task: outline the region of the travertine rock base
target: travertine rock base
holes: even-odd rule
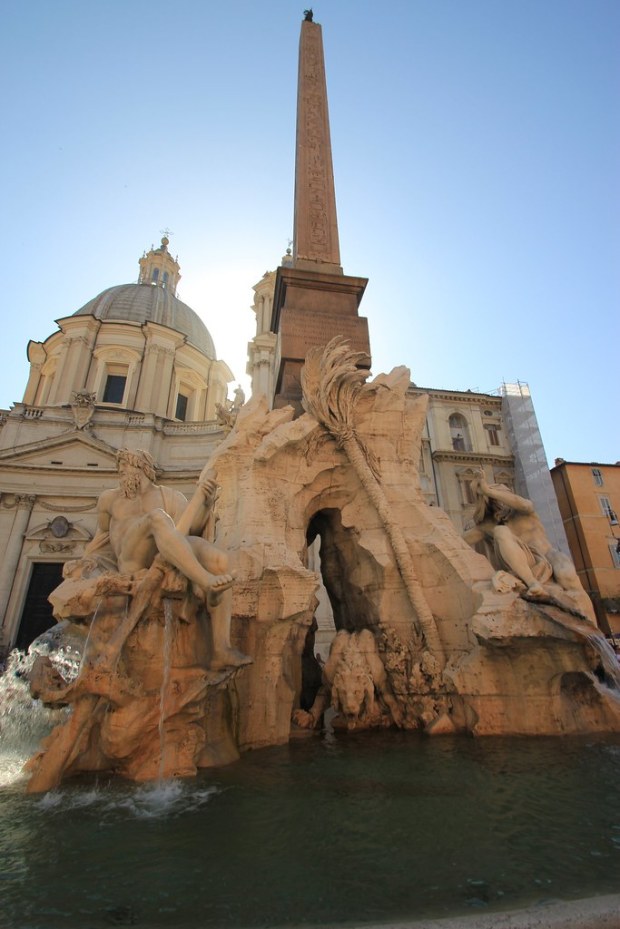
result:
[[[308,544],[320,534],[323,581],[332,601],[336,627],[354,636],[368,630],[385,671],[380,683],[366,670],[366,698],[359,661],[355,670],[341,662],[338,692],[333,689],[334,668],[326,667],[319,702],[334,705],[349,728],[395,725],[434,733],[464,731],[479,734],[547,734],[618,730],[620,726],[620,703],[594,672],[601,660],[585,636],[601,637],[592,625],[553,605],[527,603],[513,589],[501,594],[494,588],[492,565],[463,542],[444,513],[422,502],[416,467],[425,413],[424,398],[408,396],[409,372],[402,367],[367,384],[356,400],[355,434],[373,467],[393,520],[404,537],[421,592],[436,627],[438,645],[432,648],[407,591],[385,524],[343,448],[308,413],[295,420],[291,410],[270,410],[258,399],[243,407],[234,430],[212,460],[220,486],[218,543],[230,553],[239,578],[233,594],[233,623],[237,646],[255,660],[236,681],[239,700],[238,737],[241,750],[287,741],[294,727],[310,724],[302,706],[302,651],[313,620],[319,577],[306,568]],[[348,719],[342,695],[347,689],[346,674],[358,708]]]
[[[312,412],[295,419],[292,408],[271,410],[258,398],[241,408],[234,427],[205,470],[219,485],[216,545],[227,553],[233,573],[231,660],[252,663],[216,670],[207,619],[191,585],[158,556],[141,579],[116,574],[68,579],[52,596],[59,614],[91,625],[83,671],[68,685],[43,663],[35,671],[32,688],[47,702],[74,706],[68,722],[56,729],[31,764],[30,790],[47,790],[65,776],[81,771],[111,770],[134,781],[193,774],[201,767],[232,762],[241,750],[287,742],[293,733],[319,726],[323,711],[331,704],[342,727],[356,729],[394,726],[436,734],[460,732],[504,735],[582,733],[620,730],[620,699],[607,685],[617,674],[595,625],[559,604],[564,592],[546,584],[544,602],[526,602],[510,584],[498,584],[492,566],[459,537],[445,513],[423,502],[417,472],[426,399],[408,394],[409,371],[401,367],[366,384],[356,364],[337,347],[331,363],[320,355],[306,363],[305,404]],[[322,674],[313,655],[314,617],[321,577],[308,567],[308,547],[321,538],[321,572],[338,631]],[[119,641],[118,628],[132,630]]]
[[[127,597],[109,596],[99,601],[95,617],[88,613],[91,629],[80,673],[75,681],[68,684],[55,673],[48,659],[37,659],[31,680],[32,693],[51,706],[68,704],[73,708],[68,721],[57,726],[28,764],[31,793],[52,789],[64,778],[83,771],[110,771],[137,782],[195,775],[199,768],[228,763],[239,757],[231,728],[232,713],[229,689],[237,669],[209,670],[209,639],[204,621],[193,598],[165,598],[161,587],[153,594],[147,614],[140,620],[125,643],[119,658],[109,661],[106,648],[128,611]],[[62,584],[55,595],[62,597]]]

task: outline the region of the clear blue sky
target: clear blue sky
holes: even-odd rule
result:
[[[369,318],[374,374],[405,363],[419,386],[492,391],[503,382],[529,382],[549,462],[559,455],[569,460],[614,462],[620,458],[617,417],[620,271],[620,2],[614,0],[395,0],[385,5],[364,0],[328,0],[314,5],[315,19],[323,25],[342,258],[345,272],[371,279],[360,311]],[[4,139],[0,152],[4,215],[3,348],[0,407],[21,399],[27,378],[27,340],[42,340],[54,331],[54,320],[72,313],[104,288],[137,279],[138,259],[167,226],[183,272],[178,295],[204,318],[220,355],[244,384],[247,341],[253,336],[252,285],[277,265],[292,233],[297,47],[304,2],[279,1],[139,0],[27,0],[4,6],[1,45]]]

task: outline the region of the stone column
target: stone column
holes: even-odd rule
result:
[[[157,346],[154,345],[152,339],[147,339],[146,346],[143,358],[134,404],[136,409],[154,412],[153,398],[154,386],[156,381],[157,351]]]
[[[36,495],[15,495],[15,516],[0,569],[0,625],[3,631],[3,639],[5,639],[7,630],[5,628],[6,613],[12,589],[14,579],[22,552],[24,540],[33,507],[36,500]]]
[[[37,398],[37,390],[39,386],[41,375],[42,364],[38,363],[31,363],[29,377],[25,392],[24,393],[23,403],[27,405],[34,405]]]
[[[49,399],[50,403],[70,402],[72,391],[84,386],[76,382],[76,375],[81,353],[89,351],[88,340],[83,336],[75,336],[67,339],[67,346],[57,367],[57,372]]]
[[[176,380],[174,376],[175,349],[161,347],[158,365],[159,395],[158,396],[158,415],[166,417],[174,415],[176,403]]]

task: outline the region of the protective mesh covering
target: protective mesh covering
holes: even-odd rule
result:
[[[569,555],[568,545],[532,401],[529,386],[521,381],[514,384],[503,384],[500,390],[504,423],[515,460],[515,490],[518,494],[531,500],[544,526],[552,546]]]

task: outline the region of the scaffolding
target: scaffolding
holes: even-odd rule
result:
[[[515,492],[531,500],[543,524],[551,544],[556,548],[568,555],[569,549],[548,465],[528,384],[522,381],[515,384],[503,384],[499,390],[502,406],[502,413],[509,441],[515,459]]]

